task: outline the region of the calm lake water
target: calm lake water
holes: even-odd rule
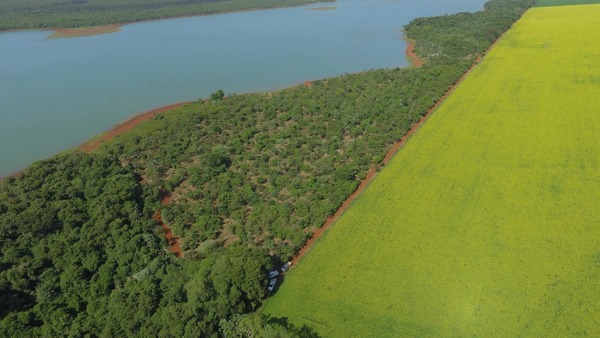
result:
[[[172,103],[206,97],[219,88],[229,94],[273,90],[301,83],[305,81],[378,68],[407,66],[402,27],[415,17],[481,10],[484,0],[341,0],[336,3],[316,4],[308,6],[156,21],[125,25],[120,33],[65,39],[48,39],[49,31],[27,31],[0,33],[0,177],[16,171],[39,159],[45,158],[77,145],[135,114]],[[311,10],[312,7],[337,6],[334,10]]]

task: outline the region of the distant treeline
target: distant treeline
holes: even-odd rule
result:
[[[417,54],[428,62],[421,68],[376,70],[333,78],[271,93],[224,96],[218,91],[208,99],[199,101],[158,116],[89,155],[71,152],[31,165],[20,177],[7,179],[0,187],[0,331],[9,336],[218,336],[315,336],[311,329],[293,327],[283,318],[264,318],[254,312],[264,301],[268,268],[287,260],[353,191],[370,166],[380,166],[386,152],[473,63],[534,1],[530,0],[494,0],[486,4],[485,11],[414,20],[404,28],[408,37],[417,40]],[[163,219],[174,228],[175,234],[183,237],[184,259],[176,259],[169,251],[153,213],[162,208]],[[161,207],[161,199],[170,195],[169,205]]]
[[[76,0],[72,1],[54,0],[5,0],[0,2],[0,30],[19,29],[64,28],[86,27],[186,16],[213,14],[227,12],[303,5],[316,2],[312,0]],[[335,0],[319,0],[319,2],[329,2]]]

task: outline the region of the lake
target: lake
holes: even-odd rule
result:
[[[407,65],[402,27],[415,17],[481,10],[484,0],[341,0],[337,2],[296,7],[154,21],[123,25],[121,32],[103,35],[63,39],[48,39],[50,31],[0,32],[0,177],[10,174],[37,160],[49,157],[83,142],[133,115],[168,104],[207,97],[218,89],[223,89],[226,94],[276,90],[311,80],[378,68],[402,67]],[[331,10],[313,10],[313,8],[336,6]]]

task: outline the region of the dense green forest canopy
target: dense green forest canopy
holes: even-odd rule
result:
[[[186,16],[211,14],[247,10],[262,9],[280,7],[297,6],[316,2],[312,0],[78,0],[74,1],[52,0],[1,0],[0,5],[0,30],[17,29],[60,28],[86,27],[113,24]],[[327,2],[335,0],[319,0],[319,2]]]
[[[533,4],[533,0],[491,0],[484,11],[413,20],[405,29],[407,36],[417,40],[417,53],[428,62],[421,68],[375,70],[321,81],[271,93],[222,96],[222,92],[158,116],[89,155],[73,151],[32,165],[19,177],[6,179],[0,186],[0,331],[11,336],[108,336],[201,336],[262,334],[276,336],[313,336],[311,329],[291,327],[284,318],[267,318],[253,313],[265,301],[268,269],[288,259],[351,193],[370,167],[379,166],[386,152],[526,9]],[[184,257],[180,260],[170,254],[154,215],[160,209],[164,219],[183,240]],[[160,202],[167,196],[171,196],[166,207]]]

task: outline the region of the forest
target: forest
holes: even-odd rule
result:
[[[86,27],[179,17],[197,15],[204,15],[237,11],[297,6],[315,2],[311,0],[79,0],[73,1],[51,0],[2,0],[0,4],[0,31],[14,29],[38,29]],[[321,0],[318,2],[326,2],[334,0]]]
[[[275,92],[238,95],[217,90],[214,95],[163,114],[106,144],[90,155],[74,150],[30,166],[20,176],[4,180],[0,185],[0,331],[9,336],[275,336],[315,336],[311,328],[290,326],[284,318],[269,318],[257,312],[266,299],[267,270],[289,259],[355,189],[370,167],[380,167],[387,151],[534,1],[530,0],[491,0],[481,12],[415,19],[405,27],[406,37],[417,40],[417,54],[426,61],[422,68],[383,69],[326,79]],[[182,240],[183,258],[170,254],[160,226],[154,216],[157,210]]]

